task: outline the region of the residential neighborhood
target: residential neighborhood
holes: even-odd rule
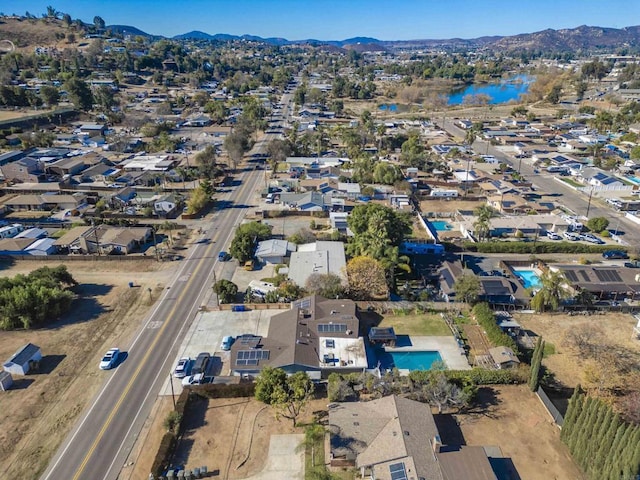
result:
[[[319,40],[192,32],[170,36],[145,32],[144,18],[106,25],[103,7],[91,1],[93,22],[79,19],[51,5],[39,15],[0,13],[0,356],[0,408],[7,412],[0,444],[2,470],[11,478],[177,479],[181,478],[459,480],[633,479],[640,474],[640,74],[640,37],[634,27],[547,28],[517,35],[469,36],[461,23],[448,40],[375,39],[327,40],[339,24],[329,25]],[[291,16],[310,29],[305,12],[317,7],[303,6]]]

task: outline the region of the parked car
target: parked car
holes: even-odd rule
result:
[[[113,368],[117,361],[120,352],[118,348],[111,348],[106,352],[99,365],[99,369],[106,370]]]
[[[602,256],[606,259],[627,259],[629,258],[628,254],[624,251],[620,250],[608,250],[604,252],[603,252]]]
[[[637,261],[625,262],[624,265],[625,267],[630,268],[640,268],[640,261],[639,261],[635,260]]]
[[[229,253],[225,251],[221,251],[218,255],[218,260],[221,261],[228,261],[231,257],[231,255]]]
[[[196,359],[191,372],[194,375],[200,373],[205,373],[207,369],[210,358],[210,354],[206,352],[202,352],[204,353],[200,353]]]
[[[179,359],[179,360],[174,370],[174,376],[177,378],[183,378],[190,373],[191,361],[191,357],[183,357]]]
[[[547,237],[552,240],[559,240],[562,238],[555,232],[551,231],[547,231],[546,234]]]
[[[564,238],[571,241],[577,241],[580,239],[578,235],[572,232],[564,232],[563,235]]]
[[[205,377],[204,373],[196,373],[198,374],[191,375],[183,378],[181,382],[182,386],[199,385],[203,383],[205,383]]]
[[[222,341],[221,344],[221,350],[226,351],[230,350],[234,340],[234,337],[230,336],[225,336]]]

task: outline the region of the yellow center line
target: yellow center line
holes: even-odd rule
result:
[[[128,393],[137,379],[141,371],[145,365],[167,326],[170,322],[183,298],[189,290],[190,285],[197,276],[196,274],[206,263],[203,257],[191,276],[166,319],[163,325],[158,332],[154,340],[144,356],[134,374],[109,415],[84,458],[76,473],[71,479],[78,480],[86,467],[87,464],[112,421]],[[214,247],[216,238],[222,234],[217,230],[215,235],[211,237],[214,241],[205,249],[205,255],[208,255],[210,250]],[[250,181],[244,181],[237,198],[241,198],[244,192],[249,186]]]

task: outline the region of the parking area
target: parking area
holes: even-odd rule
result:
[[[202,351],[211,354],[211,359],[207,372],[207,376],[224,376],[230,373],[229,352],[220,350],[223,337],[230,335],[234,337],[244,334],[251,334],[263,336],[267,334],[271,317],[283,311],[274,309],[272,310],[259,310],[240,312],[223,311],[201,312],[195,318],[183,342],[178,351],[178,355],[170,365],[171,374],[180,357],[190,357],[194,360]],[[161,390],[160,395],[172,395],[171,385],[168,378]],[[177,395],[182,390],[181,379],[175,379],[172,374],[174,391]]]

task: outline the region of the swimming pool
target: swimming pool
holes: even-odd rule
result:
[[[434,220],[429,222],[432,224],[436,231],[449,231],[453,229],[452,225],[446,221],[438,220]]]
[[[536,270],[532,269],[520,268],[513,268],[514,273],[522,280],[525,288],[540,288],[541,284],[539,276]]]
[[[442,357],[438,351],[408,351],[402,352],[380,351],[377,356],[382,368],[394,368],[409,370],[429,370],[435,362],[442,362]]]
[[[640,177],[633,175],[626,175],[625,178],[637,185],[640,185]]]

